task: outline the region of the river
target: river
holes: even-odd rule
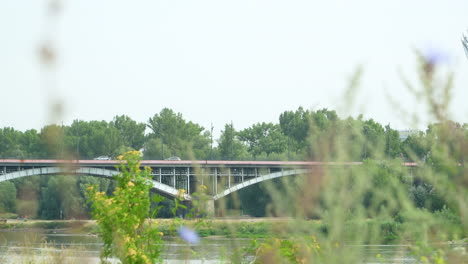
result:
[[[28,260],[35,261],[32,263],[63,263],[92,264],[99,263],[99,255],[102,244],[101,240],[94,235],[71,233],[66,230],[60,230],[20,229],[18,230],[4,230],[0,232],[0,263],[10,264],[17,263],[24,263]],[[164,263],[204,263],[208,264],[215,263],[229,263],[231,254],[236,250],[246,246],[250,243],[250,239],[214,238],[203,238],[198,245],[191,246],[178,239],[166,238],[163,253]],[[405,246],[393,245],[364,245],[354,247],[364,247],[371,257],[362,262],[367,264],[380,263],[397,263],[404,264],[416,263],[414,259],[404,250]],[[111,263],[118,263],[116,259],[112,259]],[[382,257],[378,259],[374,257],[378,255]]]

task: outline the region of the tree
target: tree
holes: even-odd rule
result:
[[[125,146],[125,141],[121,132],[114,126],[112,124],[105,121],[90,121],[88,122],[79,120],[75,120],[70,127],[66,128],[65,138],[64,140],[67,147],[68,151],[76,153],[76,156],[87,159],[91,159],[100,156],[107,156],[114,157],[119,155],[122,153]]]
[[[191,157],[188,158],[206,160],[210,159],[210,144],[211,140],[210,139],[211,135],[209,131],[204,131],[203,133],[195,137],[190,141],[188,146],[187,147],[192,153]]]
[[[155,137],[160,138],[163,144],[167,146],[168,151],[172,155],[176,155],[177,150],[180,144],[181,136],[185,122],[180,113],[176,114],[173,110],[167,108],[163,108],[159,114],[155,114],[148,122],[148,126],[153,132]],[[163,154],[163,158],[165,158],[164,153]]]
[[[21,132],[14,129],[15,128],[8,127],[4,127],[6,128],[0,129],[0,157],[3,158],[23,158],[25,154],[24,153],[21,149],[20,140],[21,136]]]
[[[382,151],[385,145],[385,136],[383,127],[372,119],[370,119],[363,122],[362,131],[365,140],[363,150],[361,157],[362,159],[373,158],[377,158],[384,151]]]
[[[61,215],[60,192],[59,180],[58,177],[48,177],[47,185],[41,188],[41,195],[39,205],[40,218],[44,219],[60,219]]]
[[[40,181],[44,181],[48,177],[35,176],[31,176],[33,177],[28,177],[16,179],[12,181],[15,185],[17,190],[16,211],[20,216],[35,217],[39,212],[38,208],[39,194],[39,190],[45,185]]]
[[[335,111],[330,111],[327,109],[322,109],[315,112],[309,112],[309,120],[308,142],[306,142],[307,149],[307,158],[315,160],[325,160],[327,159],[336,160],[339,152],[338,148],[342,147],[336,144],[340,131],[339,120]]]
[[[291,111],[286,111],[281,114],[279,118],[281,130],[282,130],[284,134],[293,140],[298,151],[299,150],[305,148],[306,145],[305,142],[309,134],[310,124],[310,114],[308,110],[305,111],[301,106],[295,112]]]
[[[124,146],[122,136],[116,128],[112,126],[108,126],[98,130],[93,133],[89,140],[92,146],[94,146],[95,154],[97,156],[105,155],[106,156],[115,157],[121,154],[120,152],[123,146]]]
[[[79,176],[77,180],[77,186],[80,198],[85,200],[86,198],[86,190],[87,186],[91,185],[98,186],[99,190],[98,191],[110,194],[114,189],[115,181],[105,178],[100,178],[92,176]],[[87,204],[83,204],[87,213],[89,213],[91,209],[90,204],[86,203]]]
[[[269,193],[266,187],[266,184],[262,182],[262,183],[255,184],[243,189],[239,190],[239,196],[241,207],[245,214],[256,217],[264,217],[266,214],[266,210],[268,205],[272,201]]]
[[[344,120],[340,121],[337,129],[338,133],[338,142],[340,142],[337,147],[340,148],[335,151],[340,151],[342,152],[338,155],[347,160],[351,160],[356,161],[361,160],[364,146],[365,144],[365,138],[362,132],[362,126],[363,122],[362,120],[362,116],[359,116],[357,120],[350,117]]]
[[[63,158],[65,151],[65,146],[63,138],[65,131],[64,127],[53,124],[54,125],[49,125],[42,128],[40,134],[40,143],[44,153],[44,158]]]
[[[263,153],[264,153],[268,156],[273,153],[284,153],[287,149],[287,137],[283,133],[280,126],[278,124],[268,123],[256,123],[251,127],[243,130],[238,133],[238,137],[240,141],[245,142],[248,147],[248,152],[255,158]]]
[[[225,160],[237,160],[242,159],[247,157],[247,152],[246,147],[239,139],[235,130],[231,124],[225,124],[225,130],[221,131],[221,135],[218,141],[218,154],[220,159]]]
[[[411,161],[425,160],[430,152],[430,145],[427,138],[423,132],[418,133],[413,135],[409,135],[402,143],[402,151],[405,158]]]
[[[64,219],[78,218],[82,218],[86,216],[86,206],[84,197],[81,196],[78,189],[77,178],[68,176],[55,176],[58,178],[59,194],[60,207],[62,211],[60,216]]]
[[[161,139],[159,138],[151,137],[147,137],[144,144],[144,159],[155,160],[159,159],[163,159],[163,155],[162,151],[164,147]]]
[[[9,181],[7,181],[5,182],[0,183],[0,213],[7,212],[12,212],[12,213],[16,212],[16,193],[17,195],[15,184]]]
[[[388,157],[393,158],[394,158],[398,157],[401,153],[401,143],[398,131],[391,129],[389,125],[385,126],[385,153]]]
[[[79,120],[74,120],[70,127],[67,129],[66,138],[67,143],[66,143],[69,148],[69,150],[76,153],[77,158],[90,159],[97,157],[98,155],[96,148],[91,141],[91,139],[96,132],[97,131],[106,127],[106,123],[97,121],[90,121],[90,122]]]
[[[202,159],[206,159],[209,154],[209,133],[203,133],[204,129],[203,127],[192,122],[186,122],[180,113],[176,113],[172,110],[164,107],[159,114],[155,114],[148,122],[148,127],[153,131],[148,138],[159,138],[162,143],[161,150],[162,154],[161,157],[164,158],[170,156],[178,156],[185,159],[191,159],[195,158]]]
[[[335,111],[324,108],[315,112],[310,112],[311,120],[313,126],[317,127],[317,130],[321,131],[325,131],[326,130],[335,122],[339,120],[339,119]]]
[[[44,151],[41,147],[40,135],[38,133],[35,129],[30,129],[21,134],[20,143],[24,153],[27,158],[36,158],[43,157],[44,155]]]
[[[145,139],[144,134],[146,128],[146,124],[142,123],[138,123],[129,117],[125,115],[115,116],[113,120],[109,124],[114,127],[119,131],[121,136],[123,140],[124,145],[133,149],[138,150],[142,148]]]
[[[86,205],[84,200],[84,196],[80,194],[78,187],[77,179],[74,177],[59,175],[57,176],[43,177],[44,179],[41,185],[39,201],[39,216],[43,219],[59,219],[82,218],[86,216]]]

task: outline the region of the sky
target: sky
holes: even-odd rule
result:
[[[165,106],[183,114],[184,118],[208,128],[213,124],[216,135],[231,120],[237,130],[259,122],[278,122],[279,115],[286,110],[295,110],[300,106],[314,110],[325,108],[337,110],[341,117],[363,115],[398,129],[422,128],[431,120],[422,103],[415,98],[402,83],[401,74],[413,81],[417,80],[414,50],[438,49],[446,53],[449,59],[444,62],[443,70],[456,72],[450,112],[457,122],[468,122],[468,62],[460,42],[462,33],[468,29],[468,0],[389,0],[265,1],[244,0],[228,1],[162,1],[74,0],[64,1],[57,20],[52,20],[47,15],[47,1],[29,0],[1,0],[0,6],[0,127],[10,126],[20,130],[37,129],[52,122],[69,124],[74,120],[112,120],[113,116],[125,114],[138,121],[145,122]],[[38,53],[41,42],[50,35],[57,50],[57,65],[49,71],[39,62]],[[351,74],[361,65],[364,71],[352,107],[346,107],[350,100],[344,96]],[[52,102],[62,103],[60,115],[53,115]],[[416,121],[402,111],[416,115],[420,121]]]

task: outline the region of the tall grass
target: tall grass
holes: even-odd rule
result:
[[[384,140],[373,142],[371,146],[366,142],[365,131],[349,127],[334,127],[326,134],[320,134],[315,128],[321,125],[311,120],[309,142],[313,159],[326,161],[339,160],[354,161],[356,149],[366,145],[373,154],[360,166],[338,168],[326,167],[315,169],[312,173],[291,179],[283,179],[280,184],[269,183],[268,188],[273,200],[267,210],[277,215],[292,215],[290,228],[275,230],[272,236],[277,238],[257,243],[250,252],[255,255],[255,263],[362,263],[369,255],[368,249],[355,245],[398,243],[420,263],[468,263],[467,247],[468,221],[468,174],[465,168],[465,158],[468,151],[468,131],[466,125],[462,126],[450,121],[450,116],[448,112],[453,81],[453,73],[441,77],[438,64],[418,54],[419,69],[419,84],[415,85],[405,82],[409,90],[425,101],[435,121],[426,136],[434,139],[429,146],[429,154],[422,158],[417,156],[412,149],[407,149],[416,165],[408,167],[403,158],[389,158],[386,154],[386,144]],[[430,211],[431,205],[418,206],[414,198],[416,182],[427,184],[443,205],[442,210]],[[312,217],[319,219],[325,225],[323,230],[308,229],[306,220]],[[355,89],[360,71],[357,71],[356,76],[351,79],[350,91]]]

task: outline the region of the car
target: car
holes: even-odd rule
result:
[[[174,156],[172,156],[164,160],[175,161],[180,161],[181,160],[180,157]]]
[[[108,156],[101,156],[94,158],[94,160],[112,160],[112,158]]]

